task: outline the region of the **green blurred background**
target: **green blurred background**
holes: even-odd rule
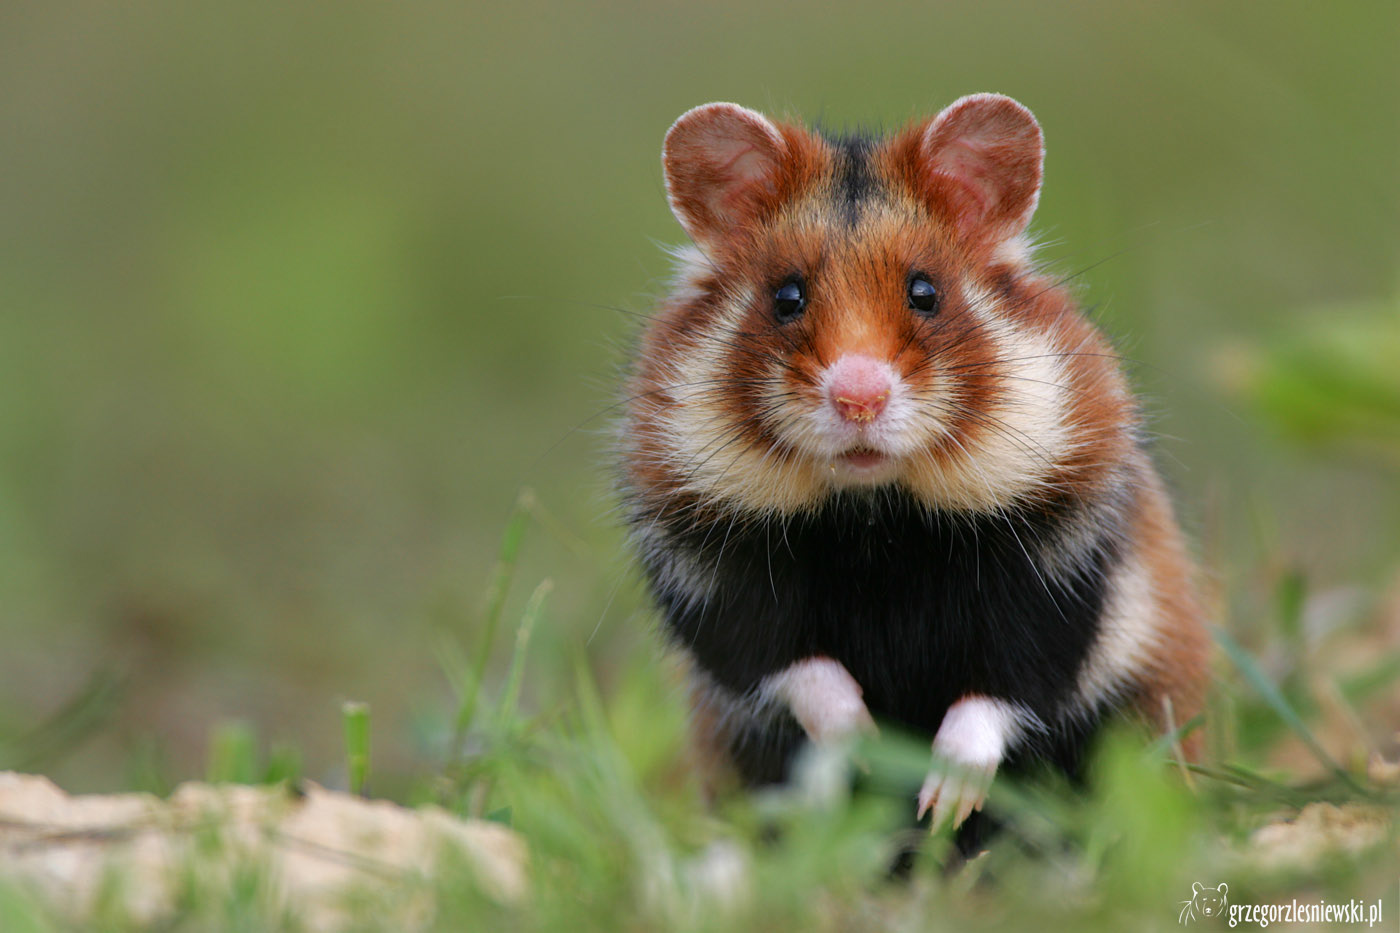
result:
[[[231,719],[299,749],[310,777],[341,784],[339,701],[366,700],[374,711],[376,789],[389,792],[439,762],[453,703],[441,661],[446,645],[473,645],[501,534],[520,488],[535,489],[535,510],[507,617],[542,576],[556,581],[526,693],[532,705],[564,697],[570,661],[583,651],[609,690],[658,655],[644,602],[626,565],[607,487],[607,416],[635,321],[665,285],[664,245],[683,239],[666,209],[658,156],[665,128],[684,109],[717,98],[838,127],[895,127],[972,91],[1001,91],[1026,103],[1045,125],[1047,183],[1035,226],[1051,266],[1069,273],[1127,356],[1152,414],[1163,464],[1237,628],[1248,630],[1249,594],[1280,568],[1297,569],[1321,590],[1354,584],[1383,595],[1400,560],[1400,109],[1400,10],[1395,3],[854,3],[268,3],[79,0],[71,4],[8,3],[0,13],[0,739],[0,765],[47,771],[72,790],[154,786],[201,774],[210,730]]]

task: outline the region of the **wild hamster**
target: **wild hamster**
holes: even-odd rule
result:
[[[1026,233],[1041,190],[1043,154],[1041,127],[1025,107],[1005,96],[978,93],[886,139],[823,136],[729,103],[711,103],[682,114],[666,135],[662,159],[670,206],[695,245],[679,250],[675,285],[641,335],[620,436],[622,487],[629,530],[672,642],[691,662],[695,739],[752,785],[781,781],[802,741],[829,742],[883,720],[932,737],[934,754],[955,767],[932,766],[917,799],[917,815],[961,825],[982,803],[996,769],[1045,762],[1077,775],[1088,739],[1115,710],[1135,711],[1160,730],[1190,720],[1202,707],[1209,644],[1186,550],[1160,479],[1148,457],[1139,411],[1112,349],[1057,279],[1034,266]]]

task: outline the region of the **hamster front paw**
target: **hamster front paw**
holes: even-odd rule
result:
[[[1024,706],[984,696],[967,695],[948,709],[933,742],[935,764],[926,778],[918,796],[917,818],[921,819],[929,809],[934,810],[930,829],[935,831],[951,819],[952,827],[960,826],[973,811],[981,809],[997,769],[1014,742],[1029,729],[1043,729],[1039,719]]]
[[[841,663],[826,657],[812,657],[793,664],[765,680],[761,689],[763,693],[785,705],[813,742],[819,744],[830,744],[848,739],[859,733],[876,731],[876,726],[862,698],[862,688]]]

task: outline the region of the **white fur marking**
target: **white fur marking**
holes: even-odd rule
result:
[[[1001,429],[985,432],[975,457],[998,489],[1015,490],[1053,471],[1068,451],[1070,438],[1066,418],[1065,388],[1067,375],[1059,355],[1062,351],[1046,333],[1017,328],[997,309],[995,297],[982,291],[973,300],[997,346],[997,359],[1005,375],[1002,387],[1008,397],[991,414],[999,420]]]
[[[1016,266],[1023,269],[1029,267],[1033,246],[1028,237],[1023,235],[1006,238],[1000,241],[996,246],[992,255],[992,261]]]
[[[1157,601],[1150,572],[1134,552],[1116,568],[1111,578],[1097,637],[1080,671],[1076,699],[1083,712],[1090,712],[1100,703],[1118,698],[1150,659],[1150,655],[1159,642],[1154,623],[1157,611]]]

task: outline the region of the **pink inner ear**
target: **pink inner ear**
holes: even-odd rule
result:
[[[964,234],[979,226],[996,203],[999,195],[999,185],[991,170],[991,164],[986,155],[986,147],[970,140],[962,139],[945,146],[940,152],[935,173],[950,182],[946,187],[949,196],[954,199],[959,228]]]
[[[776,192],[776,185],[772,176],[774,167],[772,154],[761,151],[758,146],[744,140],[729,139],[717,141],[711,154],[717,173],[725,180],[714,188],[716,213],[723,215],[730,214],[755,186],[767,195]]]
[[[746,140],[727,139],[717,141],[711,154],[718,170],[726,174],[732,183],[765,179],[772,159],[760,151],[756,145]]]

